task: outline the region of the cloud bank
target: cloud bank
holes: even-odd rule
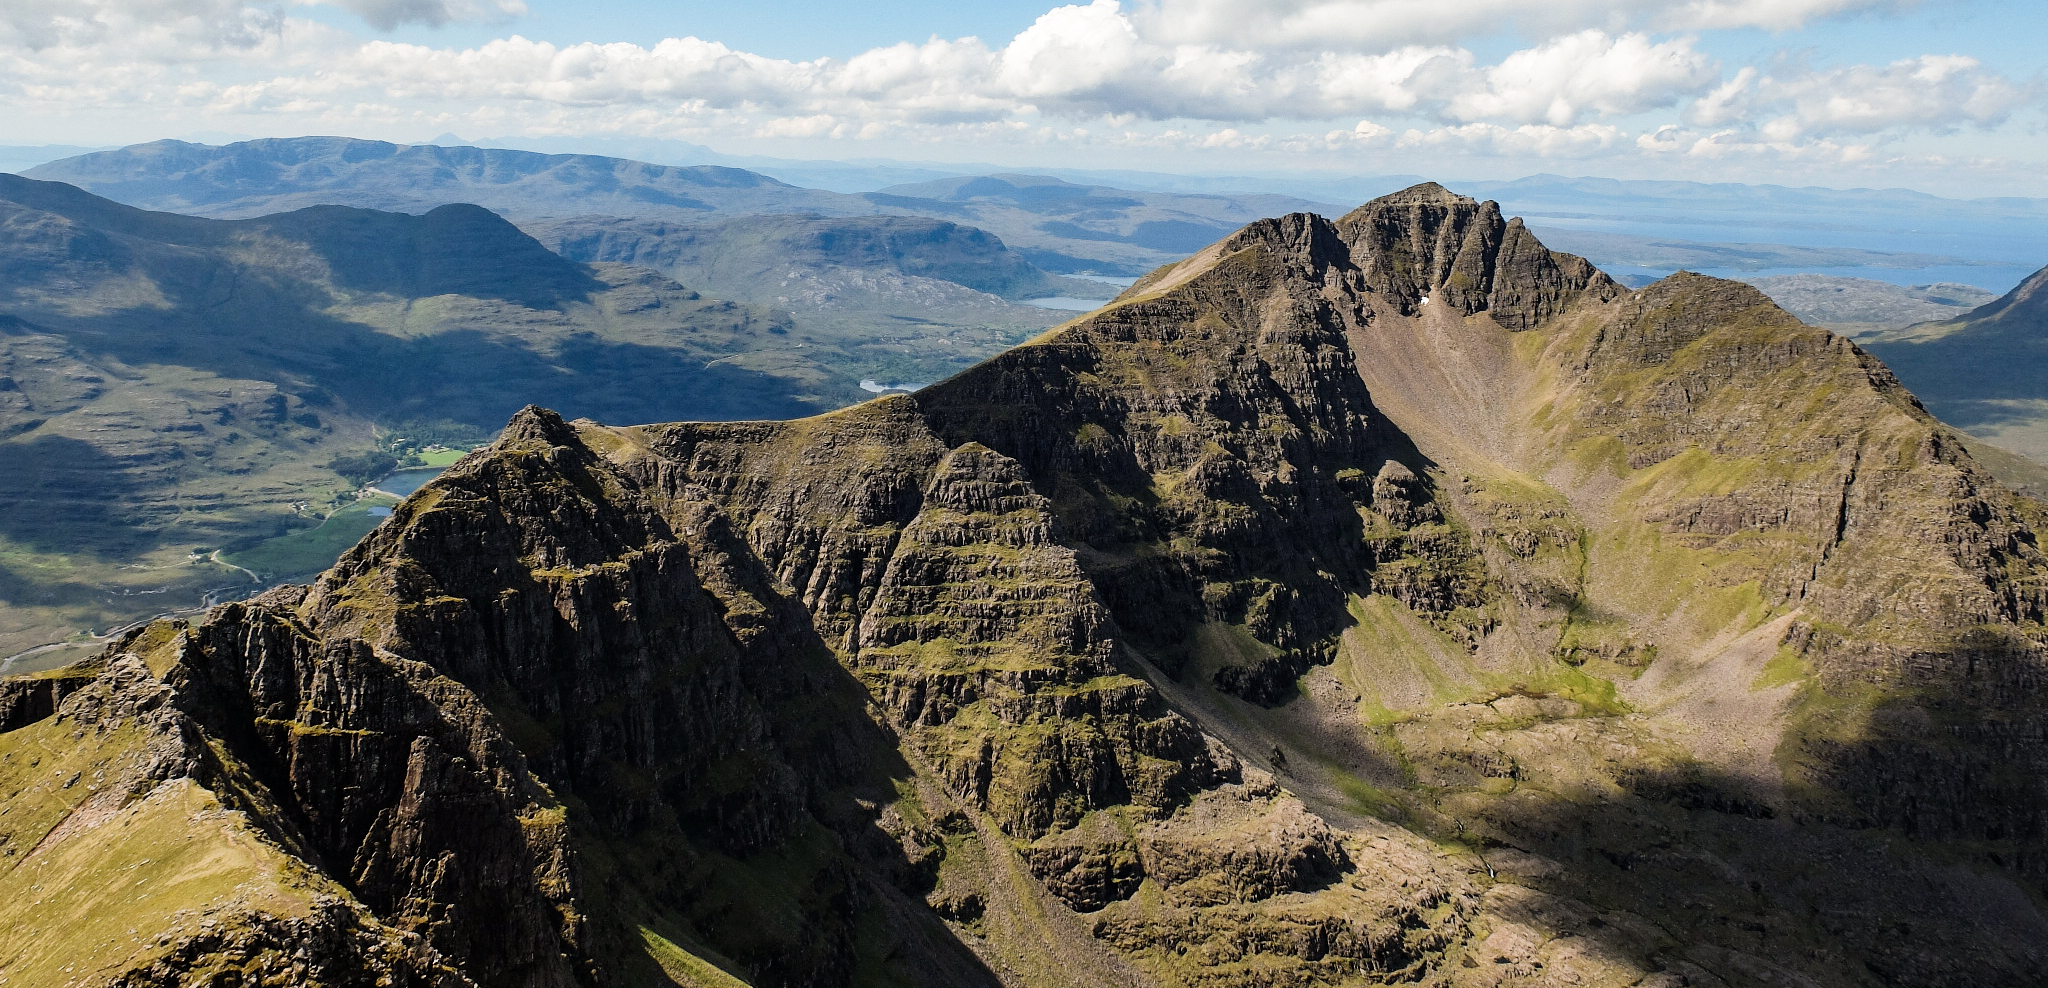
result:
[[[1617,155],[1862,160],[1911,135],[1998,128],[2040,99],[2036,84],[2006,77],[1965,55],[1931,53],[1886,64],[1814,65],[1788,54],[1761,65],[1726,65],[1701,42],[1705,32],[1738,28],[1790,31],[1827,18],[1904,9],[1909,0],[1372,0],[1106,0],[1054,8],[1003,44],[968,38],[906,42],[844,59],[778,60],[689,36],[652,44],[540,42],[514,34],[466,49],[370,40],[299,15],[317,2],[352,12],[374,27],[512,18],[526,10],[521,0],[298,0],[292,6],[232,0],[15,0],[0,10],[0,97],[17,106],[144,112],[195,120],[258,118],[312,126],[457,127],[505,132],[942,142],[1047,142],[1097,146],[1272,150],[1331,156],[1425,150],[1540,159]],[[1523,38],[1521,45],[1489,59],[1463,43],[1477,36]]]

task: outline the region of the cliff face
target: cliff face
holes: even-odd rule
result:
[[[1331,221],[1301,214],[1262,222],[1142,281],[1109,307],[926,391],[796,422],[606,426],[528,409],[497,443],[428,485],[317,583],[138,632],[93,665],[0,689],[0,765],[8,775],[7,884],[126,904],[130,890],[98,870],[57,870],[151,806],[172,840],[250,849],[225,887],[176,861],[176,915],[86,931],[91,982],[190,983],[233,969],[249,983],[556,985],[1581,984],[1999,984],[2043,976],[2044,703],[2042,508],[1997,486],[1876,360],[1734,284],[1685,275],[1630,293],[1480,204],[1423,185]],[[19,932],[0,940],[0,967],[40,953]]]

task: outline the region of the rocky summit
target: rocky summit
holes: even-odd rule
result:
[[[18,985],[792,986],[1849,985],[2015,985],[2048,980],[2047,562],[2038,540],[2048,509],[1996,483],[1877,359],[1742,285],[1683,273],[1633,292],[1478,202],[1423,184],[1331,220],[1303,213],[1260,222],[1142,280],[1109,306],[928,389],[798,421],[611,426],[527,408],[500,439],[421,490],[317,582],[140,629],[89,663],[0,684],[0,972]]]

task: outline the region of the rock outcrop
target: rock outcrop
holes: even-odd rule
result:
[[[524,410],[501,438],[413,496],[317,583],[137,631],[88,668],[0,687],[0,760],[9,781],[1,887],[46,888],[65,851],[112,839],[124,816],[180,798],[185,841],[252,849],[229,892],[184,877],[173,902],[215,926],[147,917],[149,940],[101,930],[79,982],[191,984],[232,968],[248,982],[552,985],[1002,985],[1999,984],[2048,974],[2042,914],[2048,568],[2037,540],[2044,509],[1996,484],[1874,358],[1734,284],[1685,274],[1631,293],[1481,204],[1423,185],[1331,221],[1302,214],[1262,222],[1142,281],[1107,308],[932,388],[801,421],[610,426]],[[126,903],[119,877],[78,865],[65,887]],[[20,938],[0,941],[0,966],[36,955]]]

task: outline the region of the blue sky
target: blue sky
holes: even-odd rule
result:
[[[732,153],[1202,171],[1307,171],[1504,178],[1533,172],[1917,188],[1949,194],[2047,194],[2048,5],[2035,0],[1137,0],[1062,6],[1042,2],[849,4],[665,2],[574,4],[552,0],[10,0],[0,12],[0,95],[14,143],[116,144],[180,135],[338,133],[408,142],[453,132],[473,139],[627,137],[689,141]]]

